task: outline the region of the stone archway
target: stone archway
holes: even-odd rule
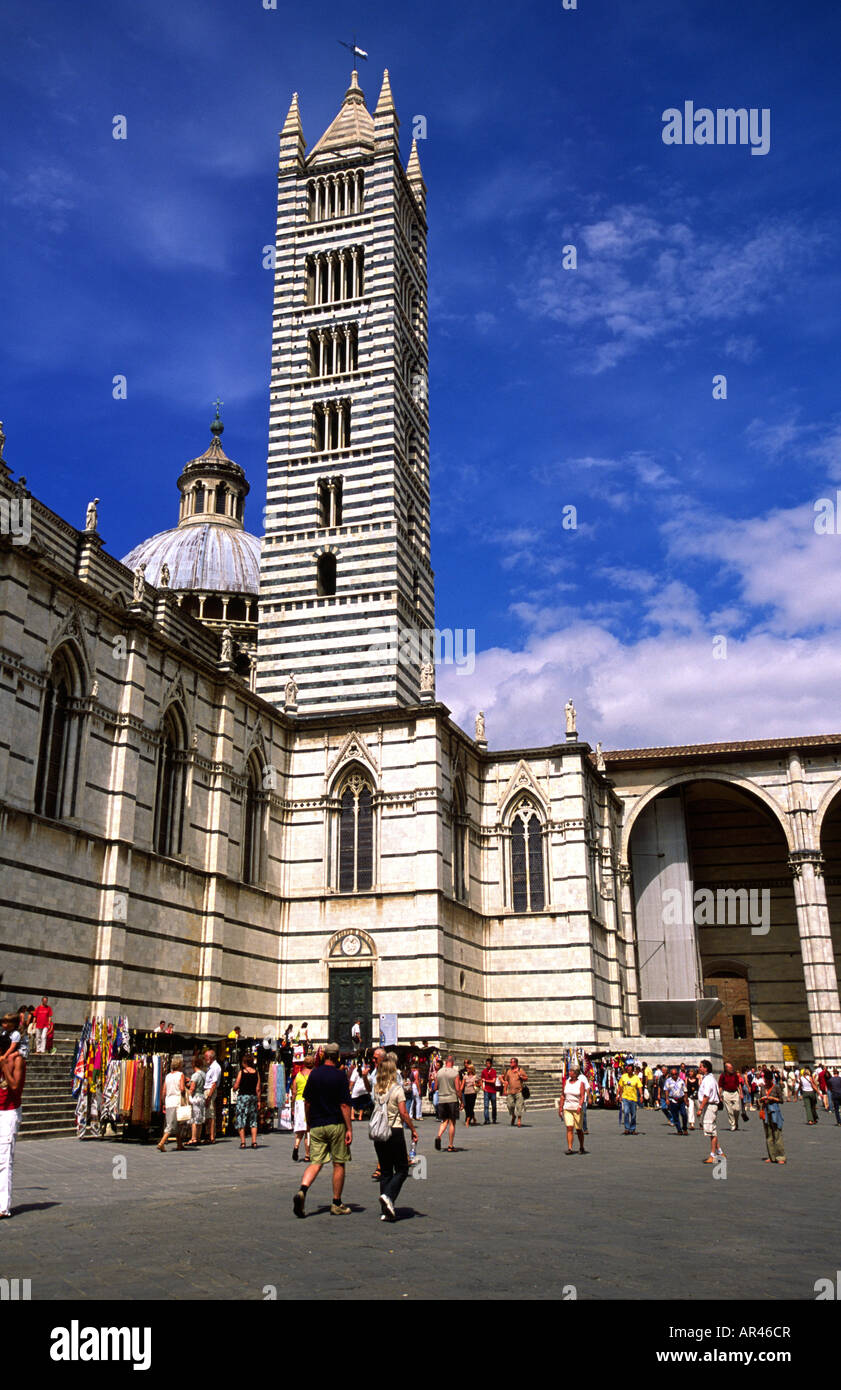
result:
[[[687,1022],[697,1018],[696,1033],[721,1025],[723,1042],[752,1062],[752,1049],[761,1060],[782,1061],[783,1045],[794,1046],[803,1056],[810,1055],[811,1037],[788,838],[773,807],[743,786],[721,778],[694,775],[659,791],[634,819],[628,842],[633,876],[641,1025],[647,1035],[688,1033]],[[722,1007],[718,1015],[706,1001],[718,994]],[[734,968],[720,974],[722,959]]]

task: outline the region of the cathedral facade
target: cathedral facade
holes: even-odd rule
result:
[[[48,993],[60,1024],[77,1025],[90,1013],[128,1013],[133,1026],[154,1027],[162,1016],[187,1033],[276,1034],[290,1020],[348,1047],[355,1017],[370,1038],[382,1014],[396,1014],[399,1042],[444,1044],[473,1057],[510,1051],[550,1064],[567,1044],[692,1060],[721,1050],[739,1060],[841,1059],[837,959],[841,946],[841,735],[601,753],[579,738],[571,701],[564,727],[546,747],[489,750],[481,715],[467,734],[435,696],[434,589],[430,559],[425,186],[415,145],[404,167],[388,73],[372,114],[354,73],[336,118],[308,155],[295,96],[280,137],[266,524],[262,541],[246,530],[248,480],[224,449],[218,409],[209,446],[180,472],[178,524],[139,544],[120,562],[105,551],[94,502],[78,530],[30,494],[0,450],[1,514],[28,518],[28,537],[4,527],[0,540],[0,847],[3,860],[0,942],[3,993],[16,1003]]]

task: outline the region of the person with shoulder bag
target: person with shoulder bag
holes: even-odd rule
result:
[[[190,1123],[192,1116],[183,1069],[183,1055],[177,1054],[171,1058],[170,1070],[164,1080],[165,1123],[163,1136],[156,1148],[164,1152],[168,1138],[175,1136],[177,1150],[184,1149],[183,1136],[186,1125]]]
[[[389,1222],[396,1220],[394,1203],[409,1173],[409,1162],[403,1129],[404,1125],[410,1129],[413,1145],[417,1145],[419,1135],[407,1110],[404,1090],[397,1077],[397,1066],[390,1054],[379,1064],[372,1096],[374,1109],[369,1124],[369,1136],[374,1143],[380,1172],[380,1203],[382,1210],[381,1220]]]

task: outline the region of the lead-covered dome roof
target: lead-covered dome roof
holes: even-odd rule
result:
[[[165,564],[170,568],[169,587],[174,590],[216,591],[257,596],[259,591],[260,553],[261,539],[244,531],[209,522],[174,528],[161,532],[137,545],[121,562],[133,571],[144,562],[147,566],[145,577],[151,585],[160,586],[161,567]]]
[[[134,547],[121,563],[134,571],[141,563],[146,565],[145,580],[157,587],[167,587],[161,583],[163,566],[169,567],[168,587],[175,591],[219,592],[257,597],[259,590],[261,540],[243,529],[244,502],[249,488],[243,469],[225,454],[221,441],[224,428],[217,403],[216,417],[211,424],[212,440],[205,452],[185,465],[177,484],[181,495],[179,521],[176,527],[158,533]]]

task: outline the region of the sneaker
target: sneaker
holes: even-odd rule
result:
[[[302,1187],[295,1194],[293,1198],[293,1209],[296,1216],[302,1219],[305,1215],[305,1209],[306,1190]]]
[[[339,1202],[334,1201],[331,1203],[330,1214],[333,1215],[343,1215],[352,1213],[350,1207]]]
[[[385,1194],[380,1194],[379,1200],[384,1213],[387,1219],[393,1220],[397,1219],[393,1203],[389,1196]]]

